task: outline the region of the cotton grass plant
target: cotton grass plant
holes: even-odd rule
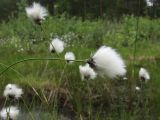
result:
[[[19,111],[18,107],[14,106],[11,105],[14,99],[14,103],[19,104],[18,101],[15,100],[20,100],[18,99],[22,98],[23,91],[20,87],[15,84],[9,84],[7,85],[6,86],[4,90],[3,95],[6,99],[2,109],[0,112],[0,117],[4,120],[16,120],[18,116],[20,111]],[[7,101],[8,101],[10,106],[5,108]]]
[[[114,49],[108,46],[101,46],[95,53],[92,57],[88,57],[87,59],[81,60],[77,60],[75,56],[72,52],[67,52],[64,56],[64,58],[61,58],[58,54],[58,58],[53,57],[49,58],[30,58],[18,61],[19,62],[14,63],[8,67],[1,73],[0,74],[2,74],[7,70],[17,64],[22,63],[26,61],[30,61],[34,60],[36,61],[47,60],[64,62],[65,64],[60,76],[59,77],[58,81],[59,81],[58,85],[58,89],[55,93],[54,99],[54,109],[56,109],[58,110],[57,106],[58,102],[58,92],[60,91],[61,83],[63,82],[63,78],[65,75],[66,70],[65,72],[67,66],[66,61],[70,63],[75,62],[80,62],[84,64],[79,66],[79,70],[81,79],[84,80],[94,79],[98,76],[96,75],[102,75],[111,79],[113,79],[123,76],[121,77],[125,76],[126,72],[126,66],[124,61],[118,52]],[[62,40],[58,38],[53,38],[49,45],[49,51],[52,53],[63,54],[64,48],[65,50],[65,45],[63,41]],[[92,99],[96,98],[98,96],[92,96],[92,89],[88,81],[87,80],[86,86],[89,93],[87,93],[89,98],[90,107],[89,108],[91,113],[92,109],[92,104],[91,106]],[[44,94],[43,93],[44,99],[42,99],[42,102],[45,98],[46,99]],[[104,86],[106,85],[104,82]],[[74,69],[78,69],[78,66],[77,68]],[[106,83],[108,82],[106,81],[105,81]],[[92,85],[94,83],[93,81]],[[90,113],[89,113],[90,115],[92,114]]]
[[[19,114],[19,112],[20,112],[18,108],[14,106],[9,106],[11,107],[3,108],[0,112],[0,117],[4,120],[16,120]]]
[[[135,87],[136,91],[140,91],[142,89],[138,86]]]
[[[42,21],[46,19],[45,18],[48,14],[47,10],[45,9],[47,8],[45,8],[38,3],[34,2],[33,2],[32,6],[28,7],[26,7],[26,10],[25,8],[28,17],[37,24],[41,25]]]
[[[154,1],[152,0],[145,0],[148,7],[152,7],[154,3]]]
[[[65,57],[64,55],[65,60],[69,63],[73,63],[75,59],[75,56],[73,52],[66,52]]]
[[[58,53],[62,53],[64,49],[64,42],[58,38],[54,38],[51,42],[49,47],[49,51],[53,53],[55,52]]]
[[[15,84],[9,84],[5,87],[4,94],[3,92],[4,97],[12,99],[18,99],[22,97],[23,92],[24,91]]]
[[[84,80],[95,79],[97,77],[97,73],[88,65],[90,64],[87,64],[83,66],[81,65],[79,66],[80,76],[81,74],[81,79]]]
[[[125,68],[126,66],[122,58],[121,57],[113,48],[105,46],[101,46],[97,51],[92,57],[87,60],[88,59],[82,60],[75,60],[75,57],[73,53],[68,53],[65,55],[65,59],[57,58],[31,58],[22,60],[15,63],[14,63],[8,67],[3,71],[0,74],[2,74],[7,70],[13,66],[19,63],[27,61],[36,60],[55,60],[66,61],[68,60],[78,62],[88,63],[90,67],[94,69],[96,71],[101,75],[104,75],[112,79],[117,78],[119,76],[124,76],[126,74],[126,70]],[[50,52],[54,51],[58,53],[59,53],[63,52],[64,48],[64,44],[63,41],[60,40],[56,38],[55,40],[54,38],[50,44],[49,48]],[[87,64],[86,66],[88,66]]]
[[[32,61],[32,60],[36,61],[47,60],[65,62],[64,67],[58,79],[59,83],[58,86],[58,90],[54,92],[57,92],[55,96],[56,101],[58,101],[58,93],[60,89],[62,81],[63,81],[63,77],[66,77],[66,80],[67,78],[65,74],[67,65],[66,61],[70,63],[76,62],[80,62],[84,64],[79,66],[79,69],[81,79],[84,80],[94,79],[99,75],[110,78],[111,79],[116,79],[120,77],[124,78],[125,82],[129,82],[128,81],[129,78],[124,77],[127,71],[125,63],[121,56],[114,48],[107,46],[102,46],[97,50],[93,56],[87,59],[81,60],[77,60],[72,52],[67,52],[64,57],[65,58],[60,58],[60,56],[58,56],[58,58],[53,57],[49,58],[29,58],[22,60],[19,61],[9,66],[4,70],[0,74],[1,75],[5,72],[10,68],[17,64],[22,63],[26,61]],[[35,3],[30,7],[25,9],[29,18],[38,24],[41,24],[47,15],[45,8],[44,8],[39,4]],[[49,46],[49,51],[52,52],[60,54],[64,54],[62,53],[64,50],[65,46],[63,41],[58,38],[54,39],[53,38]],[[92,104],[93,100],[91,99],[96,99],[100,97],[98,96],[92,96],[92,89],[88,81],[87,83],[88,93],[83,92],[90,95],[88,95],[89,99],[89,108],[88,113],[90,117],[88,118],[92,119],[91,114],[93,107],[92,109]],[[107,81],[102,81],[102,86],[99,87],[99,89],[103,88],[109,90],[107,91],[112,92],[113,89],[111,84],[109,88],[107,83],[112,84]],[[111,97],[107,94],[105,94],[108,98],[109,100],[109,96],[111,99],[111,103],[114,102],[112,103],[116,102],[112,99],[112,94]],[[140,89],[137,85],[134,89],[138,91],[140,90]],[[79,85],[82,83],[79,81],[77,83],[74,81],[71,82],[74,83],[74,82]],[[98,82],[96,81],[90,83],[92,84],[100,82],[100,78]],[[95,91],[97,90],[96,88],[99,84],[95,84]],[[42,92],[42,95],[44,95],[44,99],[42,99],[42,101],[47,98],[46,97]],[[144,77],[147,75],[142,75],[146,80],[149,77]],[[80,85],[79,87],[78,85],[78,90],[82,90]],[[74,71],[75,73],[76,69],[78,70],[78,66],[77,68],[75,66]],[[100,96],[104,94],[100,93]],[[80,96],[84,96],[81,93]],[[142,72],[143,74],[146,72]],[[74,87],[76,86],[72,86],[70,87]],[[9,89],[11,88],[13,87],[9,87]],[[64,83],[67,84],[68,86],[68,83]],[[78,100],[81,102],[83,101]],[[56,68],[54,65],[53,68],[55,67]],[[57,104],[57,102],[54,103]],[[80,117],[80,118],[84,119],[81,117]],[[8,93],[10,92],[5,92]],[[20,92],[15,92],[18,93]],[[40,94],[35,94],[38,95]],[[17,95],[12,95],[15,96]],[[16,97],[19,98],[21,97]]]
[[[124,76],[126,74],[126,70],[125,68],[126,66],[122,58],[121,57],[113,48],[105,46],[101,46],[103,47],[100,47],[94,55],[88,60],[88,64],[99,73],[102,75],[104,75],[112,79],[113,79],[119,76]]]
[[[150,79],[150,76],[148,71],[144,68],[140,68],[139,73],[139,79],[143,82],[147,83]]]
[[[2,74],[7,70],[17,64],[27,61],[36,60],[36,61],[43,60],[53,60],[51,61],[57,60],[62,62],[62,61],[66,62],[64,61],[72,61],[76,62],[87,63],[84,66],[80,65],[79,68],[81,79],[84,80],[95,79],[97,75],[96,71],[100,69],[98,67],[98,69],[92,66],[90,59],[78,60],[75,59],[75,55],[71,52],[67,53],[66,52],[64,59],[60,58],[31,58],[22,60],[15,63],[14,63],[5,69],[1,74]],[[98,61],[98,60],[102,59],[98,57],[101,57],[102,57],[103,60],[103,58],[102,56],[108,54],[107,52],[109,51],[103,51],[103,55],[101,56],[101,55],[97,57],[97,54],[96,56],[95,54],[96,57],[93,57],[96,62],[96,63],[100,64],[105,65],[106,68],[108,64],[104,62],[107,62],[105,61]],[[65,71],[66,65],[65,63],[64,69],[62,71],[61,75],[59,79],[59,87],[61,84],[61,82],[63,78]],[[54,109],[58,108],[56,107],[57,102],[56,102],[58,98],[58,93],[56,93],[55,98],[55,102]],[[59,50],[59,49],[63,50],[61,49],[62,45],[61,47],[62,44],[61,43],[63,42],[60,42],[61,45],[56,46],[54,49],[54,47],[51,49],[55,50],[55,48]],[[110,73],[107,73],[109,70],[108,71],[104,70],[101,71],[103,74],[103,71],[106,75],[108,77],[107,75],[110,75]],[[87,89],[90,91],[91,91],[90,85],[87,82]],[[118,53],[113,52],[113,56],[115,55],[115,57]],[[111,60],[112,58],[110,57],[110,61],[115,61],[114,60],[114,59],[112,60]],[[99,71],[98,71],[98,75],[100,73],[101,75],[100,71]],[[117,76],[120,74],[115,74],[115,76]],[[91,97],[91,93],[89,93],[90,98]],[[118,59],[119,61],[119,59],[121,60],[119,56]],[[94,65],[97,67],[97,64]],[[110,70],[114,70],[116,69],[112,69]],[[58,86],[58,90],[59,92],[59,88]],[[91,98],[90,99],[89,101],[91,101]],[[112,53],[112,52],[110,53],[111,55]],[[105,56],[104,56],[104,57],[108,58]],[[122,66],[123,70],[125,67],[123,68]],[[56,45],[58,44],[53,44]],[[118,61],[115,60],[116,62]],[[88,63],[89,61],[89,65]],[[64,48],[63,49],[64,51]],[[114,67],[114,64],[113,65]]]

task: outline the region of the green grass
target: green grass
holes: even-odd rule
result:
[[[59,17],[49,17],[44,23],[41,28],[34,25],[23,16],[19,16],[21,17],[15,18],[7,23],[1,23],[0,32],[1,37],[0,41],[4,44],[0,46],[0,71],[2,71],[6,68],[4,65],[8,66],[17,61],[27,58],[51,58],[64,57],[65,52],[70,51],[74,52],[77,59],[87,59],[96,51],[99,46],[104,45],[110,46],[116,49],[122,56],[126,62],[127,66],[127,74],[128,80],[124,81],[120,79],[112,80],[98,76],[95,80],[87,81],[81,81],[78,67],[81,63],[74,62],[72,65],[68,64],[64,61],[28,61],[17,64],[0,76],[1,82],[0,86],[1,91],[0,93],[2,96],[5,85],[9,83],[14,83],[19,85],[24,89],[25,93],[23,97],[29,107],[33,108],[37,105],[41,104],[43,108],[47,108],[49,114],[53,112],[53,108],[57,112],[60,108],[67,109],[68,113],[66,114],[72,114],[76,116],[76,119],[103,120],[111,120],[124,119],[128,120],[143,119],[147,120],[154,119],[158,119],[160,110],[160,94],[159,90],[160,86],[160,70],[158,66],[160,66],[160,47],[158,25],[160,20],[150,20],[146,18],[140,18],[140,22],[137,46],[135,60],[133,56],[134,51],[135,29],[135,25],[136,21],[134,17],[125,17],[119,22],[113,22],[100,20],[94,21],[82,21],[78,19],[67,19],[63,16]],[[64,52],[58,56],[54,54],[49,53],[48,48],[48,44],[51,38],[57,36],[63,37],[70,32],[74,32],[74,35],[69,36],[70,40]],[[151,76],[151,80],[146,84],[143,90],[139,92],[135,92],[135,86],[139,85],[138,74],[139,68],[143,66],[148,70]],[[28,100],[28,95],[30,95],[34,98],[31,103]],[[34,39],[38,42],[34,44],[28,40]],[[25,50],[19,52],[22,47]],[[55,107],[55,102],[58,107]],[[53,92],[58,91],[57,94]],[[48,101],[50,95],[52,96]],[[149,33],[153,33],[150,36]],[[65,39],[63,39],[66,43]],[[44,115],[44,117],[48,115]]]

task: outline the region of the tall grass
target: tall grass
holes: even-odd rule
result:
[[[132,16],[125,16],[120,22],[113,22],[105,20],[86,21],[76,18],[69,19],[64,16],[54,17],[50,17],[40,26],[35,25],[22,15],[17,18],[13,18],[8,22],[0,23],[0,72],[4,70],[8,66],[20,60],[31,58],[50,58],[54,59],[57,58],[56,54],[52,54],[48,52],[48,46],[51,38],[59,36],[67,45],[65,51],[61,54],[58,57],[63,59],[66,51],[73,51],[75,54],[77,59],[86,59],[90,57],[98,47],[104,44],[116,48],[118,51],[126,61],[127,67],[127,74],[128,80],[117,79],[113,80],[109,80],[108,78],[99,77],[94,80],[88,81],[81,81],[78,69],[78,67],[81,63],[76,62],[67,66],[65,61],[49,61],[47,64],[46,61],[33,61],[23,62],[14,66],[1,75],[0,94],[2,95],[4,86],[9,83],[15,83],[21,85],[25,92],[23,99],[25,102],[20,102],[32,115],[36,116],[32,110],[36,108],[42,111],[49,111],[41,118],[48,119],[56,119],[60,112],[76,119],[87,120],[116,119],[158,119],[160,110],[159,97],[159,89],[160,85],[159,78],[160,78],[158,66],[160,65],[160,53],[158,52],[160,49],[159,35],[160,37],[159,27],[160,19],[150,20],[147,18],[140,18],[137,46],[135,60],[133,57],[133,49],[136,32],[135,27],[136,19]],[[139,85],[138,74],[138,69],[143,66],[148,69],[151,75],[151,80],[144,87],[141,91],[135,91],[135,86]],[[132,65],[134,59],[135,74],[138,77],[132,77]],[[132,97],[129,99],[130,86],[128,81],[132,81],[131,87]],[[130,110],[128,113],[128,107],[130,103]]]

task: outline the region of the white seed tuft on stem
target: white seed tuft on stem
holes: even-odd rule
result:
[[[79,69],[81,76],[81,78],[82,80],[89,79],[87,80],[91,79],[95,79],[97,77],[97,73],[88,65],[90,64],[87,64],[83,66],[81,65],[80,64]]]
[[[124,62],[120,55],[113,49],[111,47],[103,46],[101,47],[97,50],[97,52],[93,55],[94,56],[89,59],[91,60],[88,60],[89,65],[99,73],[103,75],[105,75],[110,78],[112,79],[117,77],[118,76],[124,76],[126,74],[126,70],[125,67],[126,67]]]

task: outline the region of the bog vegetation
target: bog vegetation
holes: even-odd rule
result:
[[[10,17],[8,21],[0,22],[0,90],[1,109],[3,108],[0,115],[3,119],[7,116],[13,119],[40,120],[74,119],[87,120],[114,120],[118,119],[122,120],[129,119],[145,119],[143,120],[159,119],[160,105],[159,101],[160,90],[159,92],[160,82],[160,70],[158,66],[160,66],[160,19],[151,19],[148,17],[139,17],[132,15],[124,15],[120,20],[98,19],[91,20],[89,19],[84,20],[78,17],[70,17],[66,14],[52,16],[48,15],[41,23],[41,21],[36,24],[34,20],[29,20],[25,12],[25,8],[23,8],[23,12],[18,12],[17,17]],[[99,69],[95,63],[99,60],[95,54],[99,48],[104,45],[110,47],[111,47],[111,56],[106,53],[101,56],[100,60],[116,58],[114,62],[118,59],[120,66],[116,65],[112,69],[112,61],[110,64],[106,63],[101,65],[111,65],[111,69],[113,73],[108,74],[109,69],[105,70],[108,75],[101,75],[104,69],[101,69],[100,74],[95,70]],[[84,66],[87,61],[94,70],[88,65]],[[124,76],[113,77],[115,74],[122,75]],[[115,70],[122,68],[120,73]],[[20,62],[14,65],[12,65],[18,61]],[[57,41],[52,41],[53,39],[57,39]],[[97,61],[93,62],[91,58]],[[4,108],[8,106],[12,106],[9,108]],[[17,105],[15,107],[10,105]],[[114,48],[116,51],[112,51]],[[127,71],[125,76],[125,70]],[[57,49],[55,48],[59,45]]]

